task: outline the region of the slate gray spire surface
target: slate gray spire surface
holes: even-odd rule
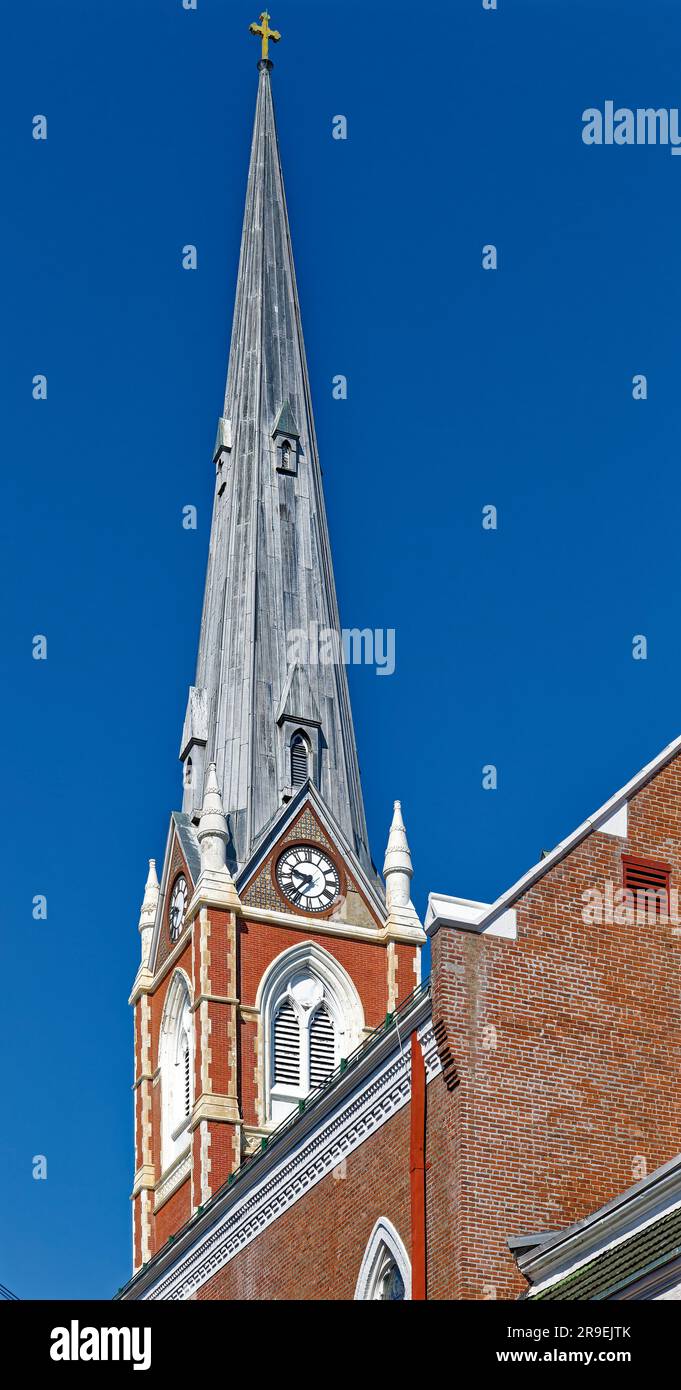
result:
[[[300,760],[292,771],[291,742],[301,734],[308,754],[309,777],[366,869],[371,865],[345,665],[320,659],[329,652],[329,639],[319,647],[317,635],[340,628],[271,88],[271,63],[261,60],[225,401],[215,446],[216,487],[196,679],[190,693],[180,753],[185,766],[183,810],[196,817],[202,804],[205,768],[214,761],[230,835],[228,854],[232,867],[243,868],[264,832],[284,808],[300,775]]]

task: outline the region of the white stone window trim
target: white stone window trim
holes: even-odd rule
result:
[[[168,1170],[163,1174],[156,1187],[154,1197],[154,1213],[158,1210],[189,1175],[191,1168],[191,1144],[189,1140],[186,1146]]]
[[[191,1006],[191,987],[187,974],[179,967],[174,972],[166,993],[159,1039],[159,1058],[161,1093],[161,1159],[162,1177],[171,1169],[186,1147],[194,1097],[194,1033]],[[185,1041],[189,1050],[190,1104],[188,1116],[185,1111]]]
[[[355,1301],[377,1301],[388,1267],[394,1264],[398,1270],[404,1283],[406,1301],[411,1300],[411,1265],[406,1249],[395,1227],[387,1217],[381,1217],[376,1222],[370,1236],[361,1264],[354,1296]]]
[[[286,949],[271,964],[261,980],[256,997],[256,1007],[260,1012],[263,1031],[264,1094],[266,1098],[266,1121],[277,1122],[285,1116],[284,1106],[291,1108],[310,1093],[309,1076],[310,1069],[309,1050],[310,1024],[321,1007],[326,1007],[334,1028],[335,1066],[355,1049],[364,1035],[364,1013],[359,995],[349,975],[336,959],[314,942],[307,941]],[[287,997],[293,1005],[300,1026],[300,1069],[298,1086],[274,1083],[274,1025],[279,1008]]]

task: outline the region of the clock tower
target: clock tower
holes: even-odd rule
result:
[[[263,41],[226,389],[213,455],[215,492],[195,682],[190,686],[181,740],[182,806],[171,815],[160,880],[151,860],[140,917],[141,961],[131,996],[135,1022],[135,1176],[133,1190],[133,1266],[137,1270],[192,1217],[282,1122],[289,1119],[418,983],[423,932],[410,899],[411,860],[399,803],[395,803],[382,881],[370,858],[275,120],[268,44],[279,40],[266,12],[252,29]]]

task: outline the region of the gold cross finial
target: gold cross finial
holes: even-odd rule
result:
[[[249,27],[251,33],[262,37],[262,51],[261,56],[263,60],[268,61],[268,53],[269,39],[273,42],[278,42],[281,37],[280,32],[269,28],[270,14],[265,10],[260,16],[261,24],[251,23]]]

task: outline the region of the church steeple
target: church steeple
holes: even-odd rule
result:
[[[196,819],[202,807],[205,769],[214,761],[229,831],[228,858],[231,869],[244,867],[265,832],[306,776],[313,783],[365,868],[371,868],[345,666],[341,657],[340,626],[271,89],[271,62],[263,56],[258,64],[259,80],[225,400],[215,447],[216,486],[195,688],[191,689],[180,754],[185,766],[183,810]],[[264,40],[276,40],[265,11],[260,26],[251,26]]]

